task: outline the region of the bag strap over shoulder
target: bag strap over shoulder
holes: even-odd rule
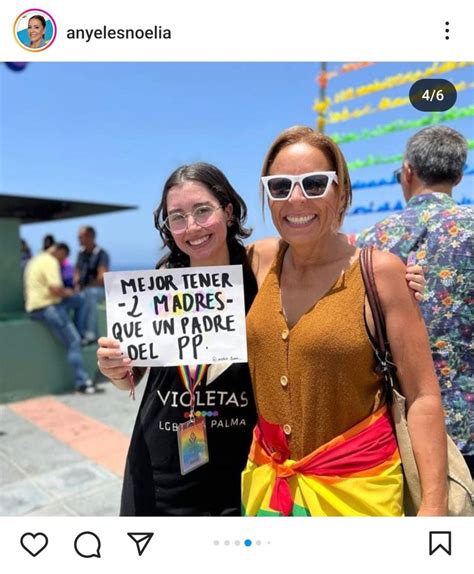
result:
[[[379,369],[384,377],[384,396],[389,405],[392,401],[392,390],[395,385],[396,375],[396,367],[393,362],[386,332],[386,326],[383,311],[377,289],[373,268],[373,246],[362,248],[359,255],[361,272],[364,283],[367,298],[372,314],[375,331],[375,347],[374,349],[378,364]]]
[[[373,267],[373,258],[372,260],[373,247],[362,248],[360,252],[360,260],[362,276],[364,281],[367,298],[372,312],[375,330],[375,338],[378,350],[384,354],[386,344],[385,323],[384,317],[382,311],[374,276]]]

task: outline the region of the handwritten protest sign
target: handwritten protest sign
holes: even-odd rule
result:
[[[136,366],[169,366],[203,364],[227,362],[247,362],[247,355],[242,267],[237,265],[228,266],[200,267],[146,271],[112,272],[104,274],[105,282],[108,336],[120,341],[122,351],[132,359],[132,364]]]

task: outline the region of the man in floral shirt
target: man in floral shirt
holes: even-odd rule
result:
[[[422,265],[426,276],[427,287],[421,308],[429,333],[434,363],[440,383],[448,431],[462,452],[474,476],[474,388],[472,331],[473,327],[473,288],[474,262],[473,258],[474,210],[467,206],[458,206],[452,198],[453,188],[461,181],[467,154],[467,142],[459,132],[444,126],[435,126],[424,129],[412,136],[408,142],[402,167],[394,173],[402,187],[407,204],[403,211],[389,217],[361,233],[357,240],[359,246],[370,245],[393,252],[406,262],[410,259]]]

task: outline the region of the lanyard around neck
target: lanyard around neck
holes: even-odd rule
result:
[[[178,366],[178,372],[185,388],[189,393],[191,398],[190,411],[190,420],[194,421],[195,394],[195,390],[204,378],[208,368],[208,364],[203,365],[198,365],[194,366],[182,365]]]

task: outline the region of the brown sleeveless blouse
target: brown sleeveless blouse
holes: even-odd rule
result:
[[[283,244],[247,316],[247,329],[249,361],[258,413],[270,422],[280,424],[288,438],[292,459],[298,460],[359,422],[380,407],[381,383],[379,375],[374,371],[375,363],[364,320],[364,302],[365,292],[358,259],[341,276],[327,293],[299,319],[292,329],[288,328],[281,306],[281,298],[279,281],[283,259],[288,244]]]

